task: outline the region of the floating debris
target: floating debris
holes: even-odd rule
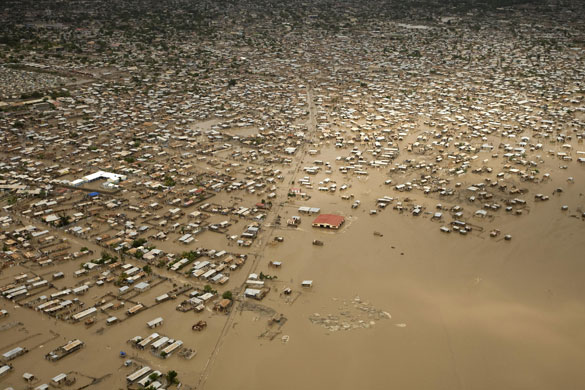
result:
[[[358,295],[351,302],[343,301],[338,308],[338,314],[332,314],[322,315],[319,313],[314,313],[308,318],[312,323],[323,327],[332,332],[360,329],[367,329],[375,326],[377,321],[389,319],[393,317],[388,312],[377,309],[367,302],[363,302]]]

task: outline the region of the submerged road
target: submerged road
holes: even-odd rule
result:
[[[298,173],[301,171],[302,164],[308,152],[307,143],[304,143],[295,157],[294,162],[294,169],[288,173],[283,181],[283,185],[277,198],[277,206],[271,209],[266,218],[267,221],[271,221],[277,217],[284,206],[288,199],[288,189],[287,184],[296,181]],[[215,346],[195,387],[199,389],[203,388],[209,375],[209,371],[217,358],[220,352],[226,337],[233,326],[235,319],[235,314],[240,303],[235,302],[222,329]],[[314,142],[317,129],[316,116],[316,108],[314,102],[312,87],[307,86],[307,103],[309,111],[309,117],[307,123],[308,130],[307,137],[309,141]],[[260,245],[254,256],[250,270],[251,273],[255,273],[261,260],[263,260],[266,247],[270,241],[269,239],[280,226],[271,223],[268,228],[264,233],[265,240]],[[240,287],[238,293],[239,295],[243,294],[246,285],[245,282]]]

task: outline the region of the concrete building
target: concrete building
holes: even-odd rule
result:
[[[345,218],[341,216],[332,214],[320,214],[312,223],[312,227],[318,227],[332,229],[339,229],[344,222],[345,222]]]

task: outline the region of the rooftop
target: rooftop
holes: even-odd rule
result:
[[[313,226],[330,227],[338,228],[345,222],[345,217],[333,214],[321,214],[314,220],[312,224]]]

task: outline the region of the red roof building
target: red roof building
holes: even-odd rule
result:
[[[338,229],[345,222],[345,218],[341,216],[332,214],[320,214],[312,223],[312,227],[317,227],[333,229]]]

